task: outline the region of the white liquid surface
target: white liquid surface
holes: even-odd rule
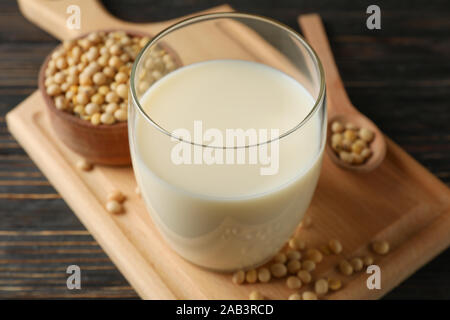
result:
[[[175,165],[171,159],[171,151],[178,142],[157,130],[140,115],[136,115],[135,131],[132,150],[133,164],[144,199],[150,207],[153,219],[174,249],[186,259],[203,266],[219,270],[232,270],[255,265],[263,262],[277,252],[297,226],[309,204],[319,176],[322,156],[319,112],[317,112],[304,126],[279,141],[279,168],[276,175],[260,175],[260,168],[269,166],[262,164],[251,164]],[[233,60],[220,60],[200,63],[181,68],[158,81],[145,93],[140,102],[147,114],[157,123],[169,132],[183,127],[192,132],[194,121],[202,120],[203,129],[216,128],[225,133],[225,129],[278,129],[281,135],[296,126],[310,113],[314,104],[313,98],[299,83],[277,70],[255,63]]]

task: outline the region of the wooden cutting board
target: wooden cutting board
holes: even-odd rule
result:
[[[246,299],[250,291],[257,288],[270,299],[285,299],[291,292],[282,280],[269,283],[238,286],[231,284],[230,275],[207,271],[188,263],[172,251],[163,240],[154,226],[142,200],[135,193],[136,182],[131,167],[119,168],[97,166],[92,172],[80,172],[75,165],[79,157],[60,143],[53,133],[44,110],[44,102],[39,92],[35,92],[6,116],[9,129],[92,234],[142,298],[151,299]],[[362,272],[349,277],[340,276],[334,267],[341,257],[328,256],[314,273],[315,277],[333,275],[343,280],[345,286],[339,291],[326,297],[332,299],[374,299],[382,296],[443,250],[450,245],[450,190],[441,182],[387,137],[387,158],[377,170],[365,174],[349,172],[336,167],[326,155],[317,190],[307,214],[312,218],[313,223],[310,228],[300,231],[310,246],[320,246],[332,238],[340,239],[344,246],[343,256],[349,258],[367,253],[369,243],[375,239],[385,239],[391,242],[392,252],[384,257],[375,256],[375,263],[381,267],[381,290],[369,290],[366,286],[367,274]],[[98,29],[119,28],[140,30],[154,34],[178,20],[146,24],[133,24],[117,20],[106,12],[96,0],[76,1],[82,12],[82,30],[71,31],[64,27],[67,16],[66,9],[73,1],[19,0],[20,7],[25,16],[52,34],[61,39]],[[224,35],[216,40],[243,50],[263,61],[280,58],[272,48],[253,35],[219,28],[217,32]],[[108,191],[116,188],[121,190],[129,197],[125,203],[126,213],[121,215],[112,215],[105,211],[104,204]],[[201,36],[189,41],[190,49],[202,50]],[[208,11],[229,11],[233,9],[225,5]]]

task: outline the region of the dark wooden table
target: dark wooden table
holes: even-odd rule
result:
[[[371,1],[308,1],[288,0],[230,1],[229,2],[237,10],[269,16],[284,22],[297,30],[296,18],[299,13],[319,12],[324,19],[336,59],[350,97],[356,106],[379,125],[382,130],[448,185],[450,181],[450,6],[448,0],[404,1],[377,1],[382,11],[382,30],[374,31],[368,30],[365,25],[366,16],[365,11]],[[139,298],[111,261],[8,131],[4,115],[37,88],[37,72],[45,56],[58,42],[22,17],[14,0],[1,0],[0,5],[0,298]],[[221,4],[221,1],[196,0],[160,1],[114,1],[104,1],[106,7],[114,14],[123,19],[139,22],[165,20]],[[450,248],[386,296],[387,299],[410,298],[450,299]],[[66,289],[66,267],[71,264],[78,264],[82,270],[82,290],[75,292]]]

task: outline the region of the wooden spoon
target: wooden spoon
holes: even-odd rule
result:
[[[328,119],[327,142],[326,149],[328,154],[335,163],[347,169],[362,172],[368,172],[373,170],[381,164],[386,154],[386,144],[382,133],[374,123],[355,108],[351,102],[347,94],[333,57],[321,18],[317,13],[298,16],[298,22],[308,43],[312,46],[318,55],[324,68],[326,81],[328,104]],[[368,129],[375,133],[375,138],[369,146],[373,153],[371,157],[364,163],[360,165],[352,165],[343,161],[339,158],[331,147],[330,138],[332,134],[330,126],[334,121],[339,121],[344,124],[348,123],[352,123],[361,128],[363,127]]]

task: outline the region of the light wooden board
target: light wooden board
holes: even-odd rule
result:
[[[36,92],[7,115],[7,123],[11,132],[36,163],[136,290],[141,297],[148,299],[246,299],[250,291],[257,288],[270,299],[285,299],[291,292],[281,280],[266,284],[236,286],[231,283],[229,275],[212,272],[197,267],[183,260],[166,245],[153,224],[143,202],[134,192],[136,184],[131,168],[96,167],[92,172],[79,172],[74,165],[79,158],[58,141],[49,124],[40,93]],[[340,257],[328,256],[313,274],[317,276],[335,275],[343,280],[345,288],[327,297],[331,299],[368,299],[379,298],[448,246],[450,242],[450,192],[447,187],[386,137],[388,150],[386,159],[378,169],[368,174],[355,174],[336,167],[326,155],[317,190],[307,214],[314,220],[311,228],[301,231],[310,246],[318,246],[333,238],[339,238],[345,246],[343,255],[348,258],[368,252],[368,244],[374,239],[388,239],[392,245],[392,251],[387,257],[376,257],[375,263],[382,268],[382,290],[368,290],[366,286],[367,275],[361,272],[350,277],[340,277],[334,268]],[[64,5],[71,1],[46,2],[42,0],[20,0],[20,4],[26,15],[35,17],[38,11],[45,15],[47,19],[39,19],[41,26],[61,38],[77,35],[54,29],[63,19],[65,11]],[[82,32],[102,28],[125,26],[154,33],[173,22],[137,25],[121,22],[107,15],[95,1],[78,1],[81,5],[96,13],[94,25],[86,24]],[[115,188],[122,190],[129,197],[125,204],[126,214],[112,215],[106,212],[103,206],[108,191]],[[249,50],[263,61],[273,59],[278,55],[268,47],[263,51],[259,50],[262,41],[256,41]],[[239,50],[243,43],[240,32],[227,32],[222,40]],[[221,6],[215,11],[230,11],[231,7]],[[202,48],[201,43],[191,43],[191,48]],[[42,11],[43,3],[47,11]]]

